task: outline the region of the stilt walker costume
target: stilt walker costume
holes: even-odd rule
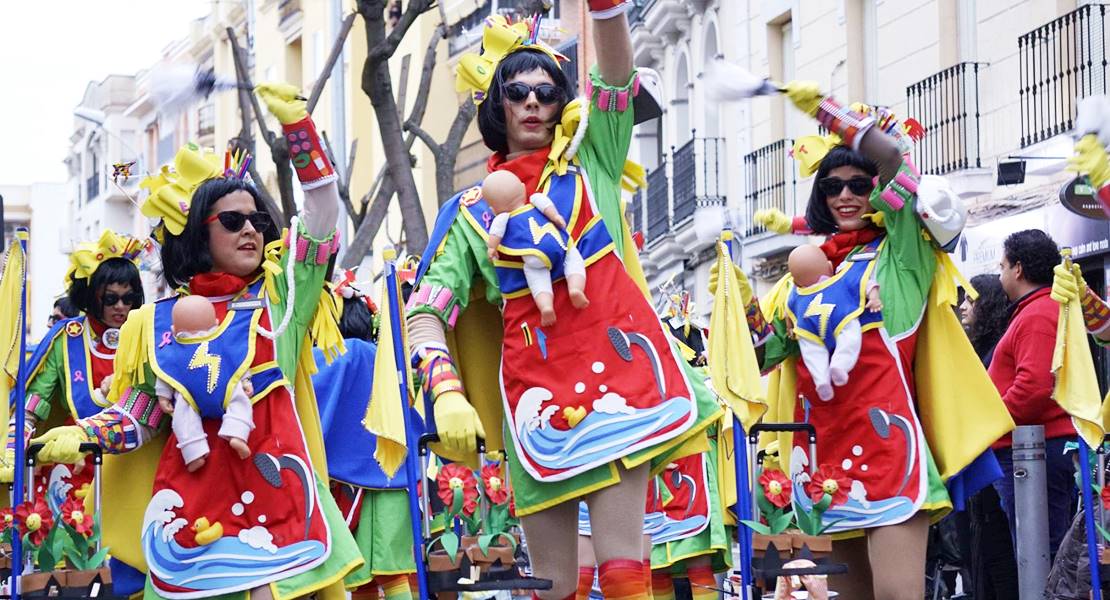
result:
[[[247,591],[266,585],[275,599],[293,598],[316,592],[326,597],[343,597],[342,578],[364,562],[327,488],[328,475],[310,375],[314,369],[312,344],[339,340],[330,294],[322,284],[329,259],[338,247],[334,225],[338,210],[334,174],[323,153],[315,128],[291,85],[265,85],[257,90],[283,126],[305,194],[303,221],[294,217],[290,233],[280,236],[250,184],[243,180],[247,165],[219,163],[193,146],[179,150],[174,166],[143,182],[152,193],[143,205],[144,213],[159,218],[167,280],[182,287],[176,295],[132,315],[124,329],[110,398],[117,402],[105,411],[42,437],[47,460],[71,460],[79,443],[96,442],[108,453],[129,453],[116,460],[114,473],[105,468],[105,489],[119,489],[141,498],[143,488],[154,492],[133,513],[105,523],[106,543],[119,553],[140,551],[149,571],[144,598],[244,597]],[[205,466],[192,473],[186,471],[167,421],[153,398],[155,375],[181,390],[205,385],[213,394],[243,373],[251,374],[255,428],[248,442],[252,456],[241,460],[227,444],[213,444]],[[169,314],[178,296],[201,293],[214,303],[221,326],[187,349],[168,329]],[[187,271],[189,256],[209,250],[219,240],[225,253],[244,259],[222,271]],[[204,418],[204,429],[214,440],[220,420]],[[193,237],[201,226],[208,228],[208,238]],[[211,266],[229,258],[213,254]],[[174,252],[181,252],[182,264],[173,264]],[[127,499],[120,503],[131,509],[137,502]],[[216,355],[233,356],[228,365]]]
[[[940,231],[929,227],[918,194],[921,176],[872,115],[849,110],[817,92],[789,83],[787,92],[803,111],[813,115],[846,146],[857,150],[879,167],[878,185],[870,194],[873,225],[832,235],[821,249],[838,270],[834,280],[874,271],[883,303],[882,320],[865,328],[859,359],[846,384],[835,389],[835,397],[827,402],[819,400],[812,380],[784,323],[785,313],[792,312],[811,338],[824,339],[839,323],[834,303],[822,300],[823,284],[794,291],[786,279],[764,300],[762,313],[750,315],[749,323],[765,342],[765,369],[780,365],[771,378],[769,422],[806,421],[817,426],[821,466],[811,483],[801,461],[806,441],[795,438],[790,471],[799,489],[822,488],[847,499],[824,513],[831,531],[844,534],[904,522],[923,510],[940,514],[951,505],[943,482],[964,470],[996,439],[1014,426],[949,308],[955,301],[954,279],[961,277],[941,246]],[[814,171],[832,144],[814,135],[797,156]],[[799,502],[809,502],[805,494],[798,494]],[[789,449],[789,436],[779,443]],[[819,224],[810,222],[811,229],[821,231]],[[961,401],[974,396],[976,404]]]
[[[0,480],[11,483],[16,443],[26,444],[36,431],[42,432],[61,424],[68,424],[96,414],[109,405],[102,385],[112,373],[120,332],[118,328],[109,326],[100,318],[107,307],[114,307],[122,301],[130,311],[143,303],[143,294],[138,266],[145,243],[106,229],[97,242],[82,243],[70,256],[70,267],[65,276],[67,287],[72,292],[77,285],[77,295],[93,302],[82,316],[59,321],[48,331],[28,361],[28,382],[23,435],[17,435],[14,417],[10,423]],[[75,474],[71,464],[58,464],[43,469],[42,474],[26,484],[35,486],[35,496],[45,499],[54,512],[72,495],[82,497],[91,511],[93,500],[91,486],[94,469],[88,460],[83,469]],[[114,560],[110,564],[120,587],[126,587],[125,582],[141,583],[142,574]],[[117,283],[133,288],[122,296],[108,291],[106,284],[100,283],[109,269],[122,275]]]
[[[475,186],[446,202],[437,220],[407,312],[414,362],[442,438],[473,441],[473,435],[488,432],[487,449],[500,449],[502,425],[516,509],[529,536],[530,517],[558,507],[557,518],[573,529],[577,499],[621,482],[623,472],[654,460],[661,467],[720,414],[718,407],[699,379],[688,371],[650,305],[621,204],[620,192],[635,115],[633,105],[640,86],[634,71],[625,82],[605,82],[595,66],[585,87],[587,98],[570,102],[556,119],[550,146],[506,157],[507,147],[495,152],[487,168],[511,170],[525,185],[527,193],[544,192],[554,202],[586,263],[588,308],[579,310],[571,305],[564,279],[554,279],[556,324],[543,328],[523,275],[523,263],[507,255],[495,262],[488,260],[486,238],[494,215]],[[536,29],[491,17],[483,34],[483,54],[463,56],[458,70],[460,91],[471,91],[476,102],[498,105],[509,89],[498,69],[517,52],[529,52],[549,75],[558,70],[556,53],[535,41]],[[602,585],[635,576],[633,587],[644,585],[638,549],[612,564],[613,578],[602,563]],[[596,18],[615,17],[611,22],[594,20],[596,30],[626,27],[623,13],[629,2],[590,2]],[[568,591],[574,590],[576,564],[560,565],[553,597],[569,582]],[[573,538],[568,538],[564,554],[551,560],[574,556]],[[436,452],[454,459],[468,458],[445,447]],[[447,347],[443,328],[453,329],[453,351]],[[549,566],[542,557],[534,562],[540,577]],[[614,583],[607,596],[627,589]],[[518,102],[540,97],[528,91]],[[475,425],[471,419],[475,411],[482,421]],[[501,315],[490,309],[500,304]]]

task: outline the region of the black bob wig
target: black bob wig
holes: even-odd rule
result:
[[[873,178],[878,175],[878,170],[876,165],[858,152],[847,147],[838,145],[833,147],[822,160],[814,179],[805,215],[807,224],[812,231],[817,234],[828,235],[837,233],[838,229],[825,195],[820,189],[818,182],[825,177],[834,169],[845,166],[855,167],[865,172],[868,176]]]

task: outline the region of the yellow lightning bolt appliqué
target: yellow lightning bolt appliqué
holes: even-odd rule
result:
[[[208,367],[207,388],[207,392],[212,393],[218,384],[220,372],[221,357],[217,355],[211,355],[208,351],[208,342],[204,341],[198,346],[188,365],[188,369],[192,370],[204,367]]]
[[[834,304],[827,304],[823,303],[823,293],[818,293],[806,309],[803,316],[810,317],[819,316],[819,330],[818,334],[822,339],[826,337],[829,321],[835,306]]]
[[[561,248],[567,249],[559,234],[559,230],[554,224],[550,222],[540,226],[534,217],[529,216],[529,227],[532,238],[533,244],[538,245],[543,238],[548,235],[554,238]]]

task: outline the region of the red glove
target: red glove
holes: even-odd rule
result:
[[[317,188],[334,181],[337,177],[333,168],[323,148],[313,122],[309,116],[297,122],[283,125],[283,131],[289,145],[291,161],[295,168],[303,189],[308,190]]]

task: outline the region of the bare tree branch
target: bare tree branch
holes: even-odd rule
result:
[[[410,121],[407,121],[404,126],[405,130],[413,134],[421,140],[428,148],[432,153],[433,155],[437,155],[441,150],[440,146],[429,133],[424,130],[418,125]]]
[[[239,44],[233,28],[229,26],[225,29],[232,47],[232,53],[238,81],[249,89],[253,91],[254,85],[246,68],[243,51]],[[272,146],[275,134],[268,129],[264,117],[265,113],[262,111],[255,93],[248,93],[258,125],[267,144]]]
[[[343,268],[352,268],[358,265],[370,251],[372,243],[388,212],[391,199],[394,195],[391,179],[385,177],[374,201],[370,204],[366,214],[352,239],[342,262]]]
[[[330,53],[323,68],[312,89],[307,104],[307,110],[309,114],[312,114],[318,102],[324,88],[338,59],[342,52],[343,47],[352,27],[357,13],[352,12],[343,21]]]
[[[409,3],[397,24],[393,28],[391,32],[379,43],[373,46],[368,56],[368,61],[380,62],[391,57],[410,27],[419,15],[433,7],[433,0],[409,0]],[[383,2],[369,2],[370,5],[381,5],[382,10],[376,12],[381,17],[385,7]]]

